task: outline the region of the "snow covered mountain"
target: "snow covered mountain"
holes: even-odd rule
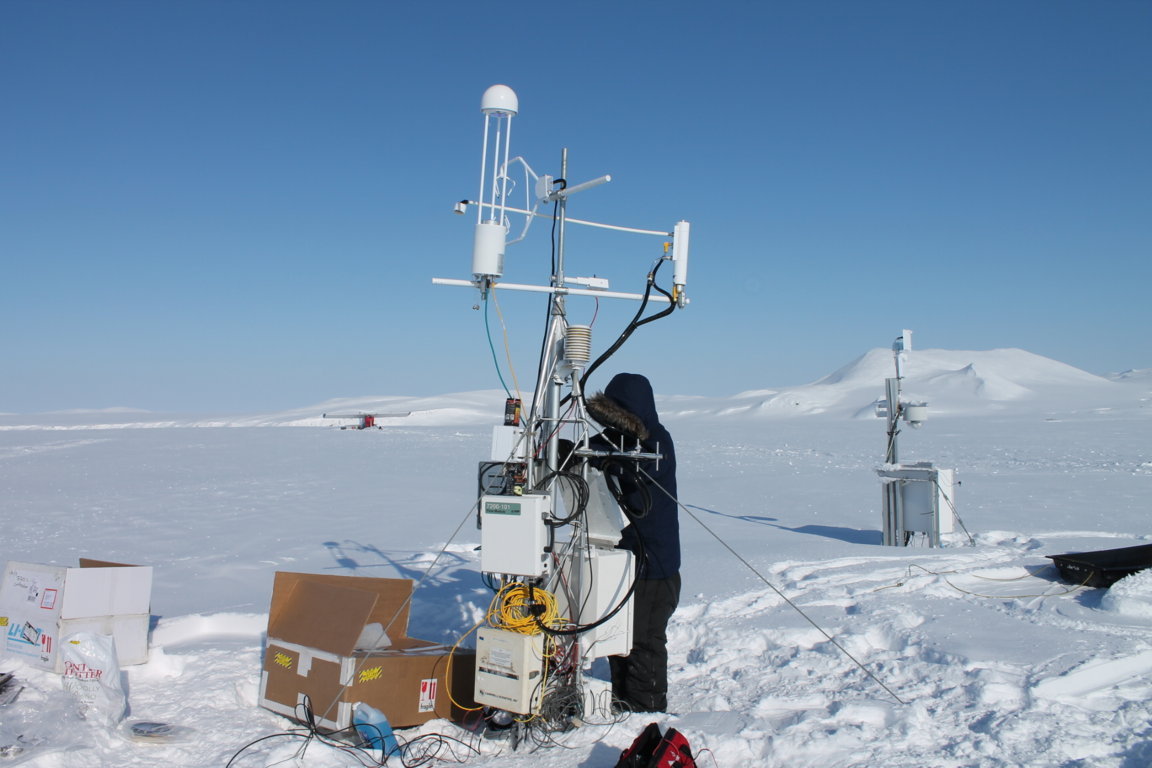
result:
[[[932,417],[1012,409],[1041,408],[1080,403],[1090,407],[1133,401],[1142,391],[1146,397],[1150,379],[1137,370],[1111,380],[1018,348],[977,351],[927,349],[910,352],[904,368],[902,399],[909,402],[927,401]],[[728,398],[667,398],[669,412],[684,416],[694,415],[776,417],[823,415],[872,419],[876,402],[885,396],[885,380],[896,375],[893,354],[890,350],[877,348],[817,381],[802,386],[747,391]]]
[[[992,412],[1055,409],[1066,413],[1069,404],[1086,410],[1152,403],[1152,369],[1131,370],[1105,378],[1021,349],[974,351],[927,349],[909,352],[902,382],[902,400],[929,403],[931,418]],[[126,408],[30,415],[0,414],[0,429],[58,429],[63,430],[121,428],[288,426],[327,427],[353,424],[355,420],[331,418],[333,414],[379,413],[409,414],[403,417],[377,419],[383,428],[490,424],[506,396],[502,390],[484,390],[429,396],[371,396],[338,398],[285,411],[259,414],[208,416],[166,415]],[[749,390],[731,396],[659,395],[661,412],[666,418],[719,417],[775,418],[820,415],[835,418],[874,418],[876,402],[884,397],[885,379],[896,376],[892,351],[878,347],[816,381],[799,386]]]

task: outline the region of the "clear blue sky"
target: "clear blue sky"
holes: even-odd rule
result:
[[[481,133],[480,96],[491,83],[508,83],[520,96],[512,147],[542,173],[559,174],[560,149],[568,147],[573,182],[611,173],[614,182],[573,198],[568,215],[657,230],[688,218],[693,226],[689,309],[641,329],[604,369],[648,372],[660,393],[717,394],[810,382],[912,327],[917,346],[962,349],[1020,347],[1100,374],[1152,365],[1152,3],[1140,1],[805,2],[375,2],[343,0],[0,0],[0,328],[0,412],[122,406],[181,411],[277,409],[360,395],[416,395],[499,387],[473,290],[431,285],[431,278],[469,276],[472,218],[451,215],[453,201],[477,195]],[[617,290],[637,291],[661,244],[656,238],[572,230],[568,245],[568,273],[609,275]],[[531,384],[544,313],[542,296],[503,294],[520,386]],[[543,283],[549,272],[547,222],[540,222],[525,243],[509,248],[507,280]],[[596,318],[596,352],[608,344],[636,306],[604,301]],[[572,322],[592,319],[587,303],[572,306]]]

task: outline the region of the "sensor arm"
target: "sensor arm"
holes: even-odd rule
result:
[[[643,300],[645,296],[641,294],[609,291],[597,289],[586,289],[552,286],[537,286],[524,284],[500,283],[493,281],[489,284],[495,288],[520,291],[547,293],[558,295],[572,295],[639,300]],[[433,284],[467,287],[476,287],[476,282],[462,279],[432,278]],[[648,300],[660,302],[670,303],[669,298],[662,296],[650,296]]]
[[[666,231],[649,230],[595,222],[567,217],[566,222],[611,230],[664,237],[674,236],[674,233]],[[543,218],[552,218],[552,214],[507,206],[501,206],[469,200],[460,200],[455,207],[455,213],[464,213],[467,206],[472,205],[478,205],[482,207],[488,207],[499,208],[504,211]]]

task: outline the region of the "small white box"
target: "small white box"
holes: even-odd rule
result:
[[[497,425],[493,427],[491,455],[490,460],[500,462],[525,462],[528,450],[528,445],[526,441],[523,427]]]
[[[81,559],[79,568],[9,561],[6,565],[0,585],[0,654],[20,657],[33,666],[60,672],[64,669],[58,644],[74,632],[87,631],[111,635],[115,638],[119,663],[126,666],[148,661],[148,632],[150,624],[150,600],[153,569],[149,566],[136,566]]]

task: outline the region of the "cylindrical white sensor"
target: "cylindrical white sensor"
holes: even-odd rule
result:
[[[503,273],[504,256],[507,231],[503,224],[492,221],[484,221],[476,224],[473,249],[472,272],[477,277],[500,277]]]

